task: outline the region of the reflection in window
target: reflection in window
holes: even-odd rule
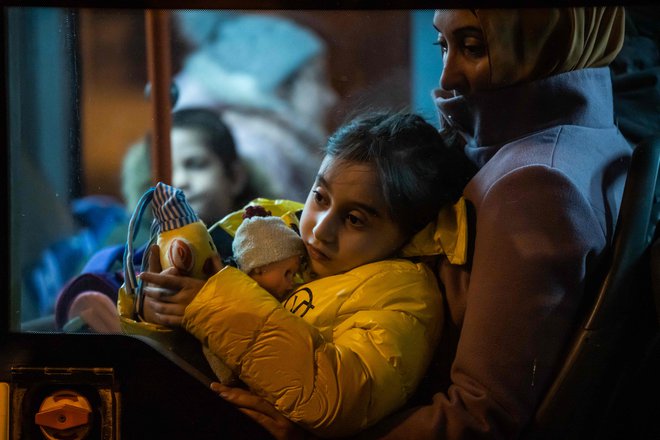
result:
[[[152,114],[148,98],[144,12],[139,10],[31,8],[7,7],[8,57],[12,60],[8,73],[11,209],[11,328],[18,330],[53,330],[57,296],[65,284],[81,272],[99,250],[113,247],[119,256],[125,242],[128,218],[140,194],[152,183],[150,167]],[[429,92],[435,83],[441,66],[428,66],[428,59],[437,60],[430,11],[191,11],[171,11],[171,42],[174,110],[202,107],[217,112],[231,131],[239,157],[244,163],[255,195],[303,199],[318,164],[318,151],[331,131],[361,109],[387,108],[392,109],[411,108],[436,122]],[[181,151],[190,153],[190,145],[208,146],[208,139],[189,124],[172,128],[172,167],[174,180]],[[108,260],[98,266],[111,273],[122,264]],[[193,195],[193,183],[180,179],[177,184]],[[264,26],[271,26],[271,33],[263,33]],[[227,170],[230,179],[240,179]],[[188,150],[180,150],[180,139]],[[222,216],[216,211],[209,218]]]

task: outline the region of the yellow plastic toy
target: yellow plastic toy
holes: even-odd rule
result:
[[[174,266],[184,274],[197,278],[205,279],[213,274],[212,258],[218,254],[205,224],[199,220],[186,201],[181,191],[163,184],[159,183],[154,194],[153,202],[155,215],[160,224],[160,231],[158,235],[157,243],[160,249],[160,261],[162,269]]]

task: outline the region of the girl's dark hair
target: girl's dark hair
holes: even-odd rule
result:
[[[400,112],[376,112],[362,116],[342,126],[330,138],[326,147],[326,154],[336,159],[372,163],[376,170],[391,217],[406,234],[413,235],[435,218],[441,208],[451,203],[455,203],[461,195],[464,187],[477,170],[460,149],[446,145],[437,129],[416,114]]]

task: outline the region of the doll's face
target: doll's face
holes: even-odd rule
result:
[[[286,259],[253,269],[249,274],[259,285],[270,293],[279,300],[283,300],[293,288],[294,284],[294,277],[301,267],[301,256],[293,256]]]

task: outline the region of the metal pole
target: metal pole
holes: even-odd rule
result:
[[[171,75],[171,57],[170,18],[169,11],[148,9],[145,14],[148,74],[151,90],[150,95],[152,107],[152,139],[151,152],[152,176],[154,183],[160,181],[170,184],[172,174],[170,137],[171,125],[171,102],[170,97]]]

